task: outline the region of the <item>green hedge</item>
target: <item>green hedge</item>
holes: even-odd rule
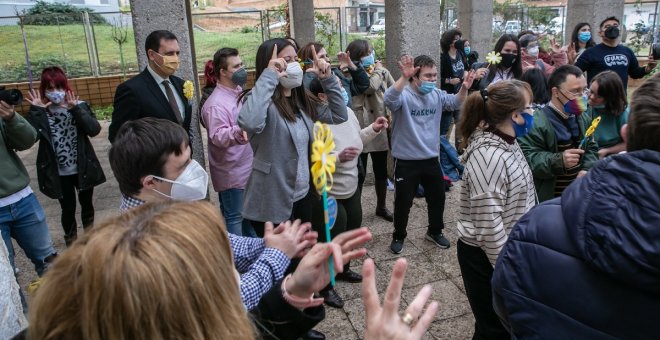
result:
[[[26,25],[57,25],[79,23],[83,23],[82,13],[87,11],[91,22],[97,24],[109,24],[100,14],[94,13],[93,9],[82,7],[77,7],[70,4],[58,3],[49,3],[42,0],[38,0],[35,6],[29,9],[25,14],[23,23]]]

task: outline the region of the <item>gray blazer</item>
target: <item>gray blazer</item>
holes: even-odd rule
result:
[[[247,132],[254,154],[252,170],[245,189],[242,217],[254,221],[279,223],[290,219],[293,207],[293,199],[297,169],[298,154],[292,136],[291,123],[282,117],[271,98],[279,83],[277,72],[266,68],[256,82],[254,87],[241,108],[238,119],[239,126]],[[321,84],[328,97],[329,104],[317,105],[318,120],[330,124],[337,124],[347,121],[347,111],[338,83],[334,77],[321,80]],[[302,116],[309,133],[310,145],[313,140],[313,121],[303,112]]]

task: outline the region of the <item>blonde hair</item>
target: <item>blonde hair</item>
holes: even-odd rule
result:
[[[221,218],[216,208],[207,202],[164,202],[146,204],[97,225],[59,256],[48,272],[30,308],[29,339],[235,339],[254,339],[255,332],[240,298],[229,241]]]

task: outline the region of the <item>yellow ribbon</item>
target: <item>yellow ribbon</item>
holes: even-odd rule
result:
[[[331,154],[335,147],[332,133],[328,127],[328,126],[316,121],[314,129],[314,139],[312,145],[312,152],[311,159],[312,163],[311,172],[314,185],[320,193],[325,189],[325,191],[329,191],[332,187],[333,179],[332,174],[334,173],[335,169],[336,156]]]
[[[585,134],[585,138],[588,137],[590,137],[595,131],[595,130],[599,124],[600,120],[601,120],[601,116],[599,116],[593,120],[590,126],[587,130]]]
[[[193,98],[194,92],[194,86],[192,82],[188,80],[184,82],[183,87],[183,93],[187,100],[191,100]]]

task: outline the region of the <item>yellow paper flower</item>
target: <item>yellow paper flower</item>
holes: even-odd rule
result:
[[[486,57],[486,61],[490,64],[496,65],[500,63],[502,59],[502,58],[499,52],[496,52],[492,51],[488,53]]]
[[[599,124],[600,120],[601,120],[601,116],[599,116],[593,120],[591,125],[590,126],[587,130],[585,134],[585,138],[588,137],[590,137],[595,131],[595,130]]]
[[[192,82],[188,80],[184,82],[183,87],[183,93],[187,100],[191,100],[193,98],[194,94],[194,86]]]
[[[321,193],[323,190],[328,191],[331,189],[333,180],[332,175],[334,173],[335,169],[336,156],[331,154],[335,147],[332,133],[328,127],[328,126],[316,121],[315,126],[314,140],[312,144],[312,152],[311,159],[312,163],[311,172],[314,184],[317,190]]]
[[[375,69],[375,64],[373,64],[369,66],[366,71],[367,71],[368,74],[372,74]]]

